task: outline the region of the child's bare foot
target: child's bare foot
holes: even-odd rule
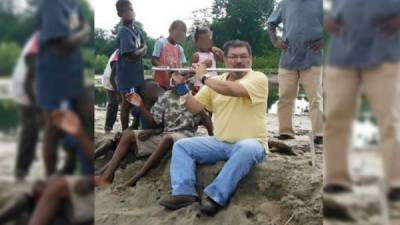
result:
[[[101,176],[95,176],[94,179],[95,186],[106,186],[111,185],[112,181],[109,180]]]

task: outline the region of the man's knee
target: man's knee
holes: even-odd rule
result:
[[[238,147],[238,150],[236,154],[238,154],[242,157],[240,158],[251,160],[257,162],[262,161],[264,152],[263,147],[257,140],[253,139],[248,139],[237,143]]]
[[[175,142],[173,146],[173,154],[188,154],[187,149],[188,148],[186,148],[189,141],[189,139],[188,138],[185,138],[181,139]]]

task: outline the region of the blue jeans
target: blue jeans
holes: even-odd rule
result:
[[[240,180],[247,175],[251,168],[265,159],[265,153],[263,145],[255,139],[247,139],[234,143],[228,143],[219,141],[213,137],[195,137],[191,138],[185,138],[178,141],[174,144],[170,170],[171,177],[172,195],[185,195],[198,196],[195,188],[196,182],[196,176],[195,174],[196,164],[207,164],[214,163],[218,161],[227,161],[215,180],[205,188],[204,192],[213,200],[221,206],[226,206],[232,194]]]

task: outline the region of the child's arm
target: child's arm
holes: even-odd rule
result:
[[[160,61],[158,57],[153,56],[151,61],[153,66],[164,66]]]
[[[224,58],[224,52],[219,48],[214,46],[211,50],[215,56],[216,60],[220,61],[222,62]]]
[[[31,103],[35,103],[36,102],[34,90],[34,84],[35,64],[35,60],[36,56],[33,54],[29,54],[25,57],[25,61],[27,66],[27,76],[24,82],[24,89]]]
[[[199,113],[201,124],[203,124],[206,128],[209,136],[213,136],[213,125],[211,120],[209,116],[208,116],[206,111],[204,110],[203,110]]]
[[[71,111],[59,110],[54,110],[51,115],[52,122],[58,127],[67,133],[76,137],[79,142],[82,146],[84,152],[91,161],[94,161],[94,149],[93,142],[90,138],[85,132],[81,124],[81,122],[77,114]]]
[[[126,95],[126,98],[128,102],[139,108],[140,112],[142,113],[145,120],[149,123],[151,127],[157,127],[157,123],[155,121],[153,116],[146,108],[141,98],[138,94],[134,93],[131,93]]]
[[[117,72],[116,74],[116,61],[114,61],[110,63],[111,68],[110,83],[114,90],[115,91],[117,91],[116,76]]]
[[[88,42],[90,37],[90,26],[86,23],[85,23],[81,26],[80,30],[67,37],[63,38],[52,39],[48,41],[48,44],[54,47],[60,51],[63,52],[67,49],[77,46],[81,45]]]
[[[191,64],[198,63],[199,61],[199,57],[198,53],[195,53],[192,55]]]
[[[145,45],[140,48],[136,49],[135,51],[123,54],[123,56],[127,58],[132,60],[140,58],[146,55],[148,47],[146,46],[148,45]]]

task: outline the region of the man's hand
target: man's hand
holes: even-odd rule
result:
[[[323,39],[319,39],[319,40],[313,42],[309,45],[309,49],[310,48],[316,51],[320,50],[323,46]]]
[[[129,93],[125,95],[126,100],[133,105],[140,108],[140,107],[144,107],[144,106],[143,102],[140,96],[136,93]]]
[[[400,16],[397,16],[393,17],[379,21],[378,24],[379,28],[386,34],[388,35],[392,35],[400,31]]]
[[[337,35],[341,30],[342,29],[342,25],[333,18],[331,17],[326,17],[324,20],[324,24],[325,30],[333,35]]]
[[[58,109],[59,110],[54,110],[51,114],[51,118],[53,123],[62,130],[69,134],[76,136],[81,132],[81,123],[79,118],[75,112],[70,111]]]
[[[172,75],[172,78],[174,82],[175,86],[186,82],[186,77],[185,77],[180,74],[176,72],[175,71]]]
[[[196,63],[198,64],[193,64],[192,67],[195,71],[196,76],[195,74],[197,80],[201,81],[201,80],[203,77],[207,72],[207,66],[204,64],[200,64]]]

